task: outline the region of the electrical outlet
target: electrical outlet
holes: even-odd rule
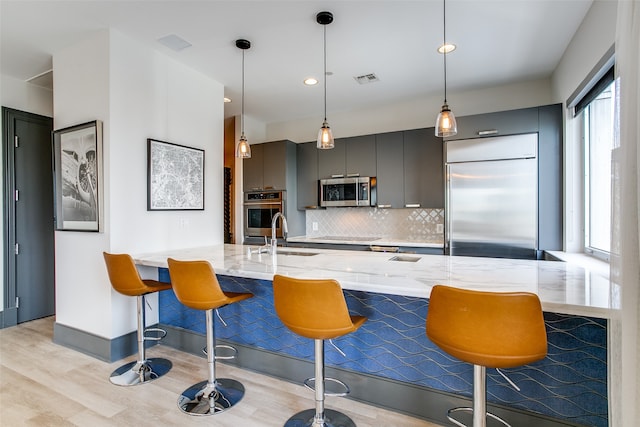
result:
[[[444,225],[442,224],[437,224],[436,228],[436,232],[439,233],[443,233],[444,231]]]
[[[312,222],[312,230],[314,231],[318,231],[318,223],[316,222]]]

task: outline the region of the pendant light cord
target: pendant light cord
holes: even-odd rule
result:
[[[326,114],[327,106],[327,86],[326,57],[326,25],[327,24],[323,25],[323,32],[324,58],[323,56],[324,64],[324,78],[323,76],[324,82],[324,120],[326,123],[327,117],[327,112]]]
[[[243,48],[242,53],[242,84],[241,105],[241,134],[244,135],[244,103],[245,81],[245,51]]]
[[[446,0],[443,0],[443,37],[444,71],[444,104],[447,104],[447,69],[446,64],[447,48],[446,43],[447,45],[446,38]]]

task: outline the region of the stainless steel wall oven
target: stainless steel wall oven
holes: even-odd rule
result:
[[[278,212],[285,213],[285,206],[286,192],[282,191],[262,191],[258,192],[246,192],[244,195],[244,213],[245,237],[254,237],[271,236],[271,225],[273,216]],[[278,221],[276,232],[276,237],[281,238],[283,235],[281,225],[281,221]]]

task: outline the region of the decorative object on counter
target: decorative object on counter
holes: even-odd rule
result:
[[[238,39],[235,46],[242,50],[242,83],[241,106],[241,134],[236,152],[236,157],[243,158],[251,158],[251,149],[244,132],[244,103],[245,81],[245,51],[251,47],[250,41],[243,39]]]
[[[163,358],[146,358],[145,351],[145,341],[158,341],[166,335],[166,331],[158,328],[145,328],[145,295],[152,293],[171,289],[171,284],[164,283],[153,280],[141,280],[133,260],[129,254],[111,254],[103,252],[109,278],[114,290],[124,295],[137,297],[137,333],[138,355],[137,361],[130,362],[116,369],[110,376],[110,381],[114,384],[122,386],[132,386],[150,382],[166,374],[172,367],[171,361]],[[145,336],[146,332],[159,333],[159,336]]]
[[[326,58],[326,26],[333,22],[333,13],[326,11],[318,13],[316,17],[317,23],[323,26],[324,66],[324,72],[323,76],[324,82],[324,120],[321,128],[318,133],[317,144],[318,149],[334,149],[334,137],[327,121],[326,107],[327,101],[326,91],[327,83]]]
[[[356,427],[354,423],[348,416],[335,410],[325,409],[324,405],[325,395],[344,396],[350,392],[348,386],[338,379],[326,378],[324,374],[324,340],[331,340],[355,331],[363,325],[367,318],[359,315],[350,315],[341,286],[337,281],[329,279],[323,280],[297,279],[276,274],[273,279],[274,305],[276,313],[285,326],[296,334],[314,340],[315,356],[315,377],[305,380],[304,384],[315,392],[316,408],[302,411],[294,415],[285,423],[285,427],[310,426]],[[326,382],[335,382],[346,389],[342,392],[330,393],[325,391]],[[340,353],[345,355],[336,347]]]
[[[447,43],[446,36],[446,0],[443,0],[443,45],[437,50],[443,54],[444,70],[444,102],[441,111],[438,115],[435,128],[435,135],[439,137],[446,137],[455,135],[457,132],[457,126],[455,117],[453,113],[450,109],[447,103],[447,81],[446,60],[447,54],[455,49],[455,45]]]
[[[57,230],[68,231],[102,231],[102,214],[103,210],[102,197],[103,190],[102,185],[102,121],[97,120],[53,131],[55,190],[55,221]]]
[[[225,378],[216,378],[215,371],[215,359],[232,359],[236,355],[226,356],[216,356],[215,333],[214,325],[213,310],[231,304],[254,297],[252,293],[225,292],[221,289],[214,270],[208,261],[178,261],[168,257],[168,268],[175,295],[180,302],[187,307],[197,310],[205,310],[206,324],[206,350],[208,370],[208,379],[193,385],[184,391],[178,399],[178,405],[183,412],[192,415],[214,415],[232,407],[241,400],[244,395],[244,386],[236,380]],[[236,352],[235,348],[228,346],[216,346],[230,349]]]
[[[486,367],[495,368],[517,391],[521,390],[507,377],[501,372],[499,368],[511,368],[529,364],[545,358],[547,354],[547,337],[541,304],[537,295],[526,292],[486,292],[461,289],[448,286],[436,285],[431,292],[426,323],[426,334],[431,341],[447,353],[465,362],[473,364],[473,408],[453,408],[448,411],[448,420],[458,426],[466,426],[451,416],[455,412],[471,412],[473,416],[473,427],[485,427],[487,415],[508,427],[508,423],[497,416],[486,411]]]
[[[148,138],[148,156],[147,210],[204,210],[204,150],[161,141]]]

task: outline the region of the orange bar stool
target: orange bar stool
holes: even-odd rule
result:
[[[180,261],[169,258],[168,263],[170,277],[176,297],[184,305],[190,308],[205,311],[206,325],[206,349],[208,369],[208,379],[193,385],[184,391],[178,399],[178,405],[183,412],[192,415],[214,415],[232,407],[242,399],[245,391],[244,386],[236,380],[224,378],[216,378],[215,369],[215,338],[213,310],[231,304],[253,297],[252,293],[223,292],[212,267],[208,261]],[[233,358],[225,356],[225,359]]]
[[[357,330],[366,321],[366,317],[349,314],[342,289],[336,280],[322,280],[296,279],[275,274],[273,281],[275,312],[287,328],[298,335],[315,340],[315,377],[305,380],[305,386],[315,391],[315,409],[308,409],[294,415],[285,423],[285,427],[315,426],[320,427],[348,427],[355,426],[354,422],[345,414],[324,407],[325,394],[343,396],[349,393],[349,389],[342,381],[324,376],[324,340],[336,338]],[[345,387],[344,393],[325,393],[325,381],[333,381]],[[309,385],[314,382],[314,388]]]
[[[158,341],[166,335],[166,331],[158,328],[146,328],[145,317],[145,295],[152,293],[170,289],[172,285],[152,280],[142,280],[130,255],[126,254],[112,254],[103,252],[109,278],[113,288],[119,293],[137,298],[137,328],[138,360],[124,365],[115,370],[110,377],[110,381],[114,384],[122,386],[131,386],[149,382],[166,374],[171,369],[172,364],[169,360],[161,358],[146,358],[145,351],[145,341]],[[158,332],[160,336],[145,336],[145,332]]]
[[[473,407],[453,408],[448,411],[448,420],[458,426],[466,426],[451,416],[454,412],[472,412],[473,427],[485,427],[487,416],[509,426],[507,422],[495,415],[486,411],[486,368],[509,368],[528,364],[543,359],[547,353],[547,336],[540,301],[536,294],[522,292],[500,293],[465,290],[436,284],[431,292],[426,323],[426,333],[429,339],[447,353],[463,361],[474,365]]]

